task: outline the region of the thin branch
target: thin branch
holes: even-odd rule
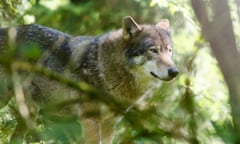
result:
[[[38,75],[43,76],[56,81],[71,88],[81,92],[84,94],[88,95],[92,100],[99,100],[104,103],[108,105],[111,109],[115,111],[115,112],[124,113],[127,108],[130,104],[130,102],[110,95],[101,90],[99,90],[84,82],[82,82],[76,81],[70,78],[65,77],[60,74],[47,69],[41,66],[37,65],[33,65],[27,62],[18,60],[10,60],[3,56],[4,57],[0,57],[0,65],[4,66],[7,70],[11,67],[8,65],[12,65],[16,70],[20,70],[28,72],[35,73]]]
[[[19,70],[21,70],[36,73],[36,74],[44,76],[52,80],[58,81],[58,82],[76,90],[88,95],[91,99],[95,100],[99,100],[108,105],[112,109],[117,112],[122,113],[124,112],[127,107],[129,103],[127,102],[112,96],[100,90],[98,90],[91,86],[86,83],[82,82],[78,82],[69,78],[63,77],[62,75],[55,72],[49,70],[40,66],[32,65],[26,62],[20,61],[15,61],[11,64]]]
[[[30,128],[31,127],[30,123],[31,125],[30,118],[30,113],[27,105],[25,99],[23,88],[21,82],[20,77],[16,70],[13,67],[12,72],[12,78],[14,89],[16,101],[18,108],[20,114],[23,119],[25,120],[26,126]]]

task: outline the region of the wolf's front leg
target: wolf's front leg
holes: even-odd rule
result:
[[[114,132],[114,127],[116,123],[117,118],[113,116],[108,116],[110,117],[107,117],[101,121],[100,126],[100,132],[101,144],[112,144],[113,140]]]
[[[85,140],[85,144],[101,144],[100,133],[101,133],[100,130],[99,120],[92,118],[86,118],[82,120],[84,134]]]
[[[84,128],[85,140],[85,144],[112,144],[114,131],[114,126],[116,122],[116,118],[112,116],[108,117],[107,117],[102,120],[94,118],[89,118],[82,120],[82,123]]]

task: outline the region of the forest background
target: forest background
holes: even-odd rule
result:
[[[169,19],[171,26],[171,31],[174,43],[174,59],[180,71],[180,73],[176,80],[166,83],[155,91],[154,95],[147,99],[148,110],[136,111],[124,117],[131,117],[122,120],[117,125],[119,130],[116,134],[114,141],[118,143],[154,144],[162,143],[166,144],[179,143],[195,143],[210,144],[227,143],[225,144],[239,143],[240,129],[240,115],[237,109],[240,102],[240,92],[238,92],[240,81],[237,76],[240,68],[239,52],[240,44],[240,0],[230,0],[228,1],[220,0],[123,0],[26,0],[4,0],[0,2],[0,27],[6,27],[24,24],[35,23],[54,28],[66,33],[74,35],[99,35],[105,32],[121,28],[121,21],[124,16],[131,15],[137,22],[151,24],[157,23],[161,19]],[[81,132],[81,124],[73,120],[66,121],[53,124],[48,128],[44,128],[41,124],[36,128],[41,135],[42,139],[41,143],[72,143],[76,142]],[[16,121],[8,105],[0,110],[0,141],[4,143],[8,142],[16,126]],[[136,124],[132,124],[129,120],[136,121]],[[100,99],[104,103],[108,106],[108,102]],[[222,13],[230,13],[221,17]],[[0,99],[4,99],[4,95],[0,95]],[[228,25],[220,25],[224,23],[228,23]],[[215,27],[219,27],[217,33]],[[222,8],[220,13],[218,7]],[[228,61],[224,63],[226,57]],[[218,45],[219,41],[223,42]]]

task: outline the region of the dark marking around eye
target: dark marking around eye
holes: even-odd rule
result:
[[[144,54],[145,52],[149,50],[149,48],[154,46],[154,44],[153,39],[149,38],[145,38],[145,40],[143,37],[143,40],[136,42],[129,43],[127,47],[126,48],[126,56],[130,58],[130,57],[137,56]]]
[[[143,47],[147,49],[150,47],[153,47],[155,45],[153,41],[154,40],[147,38],[149,39],[144,40],[142,44],[141,43],[142,47]]]
[[[157,48],[149,48],[150,51],[154,53],[158,53],[159,52]]]

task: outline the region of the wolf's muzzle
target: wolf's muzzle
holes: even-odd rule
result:
[[[168,69],[168,74],[170,78],[173,78],[177,76],[179,72],[177,68],[173,67],[172,67]]]

